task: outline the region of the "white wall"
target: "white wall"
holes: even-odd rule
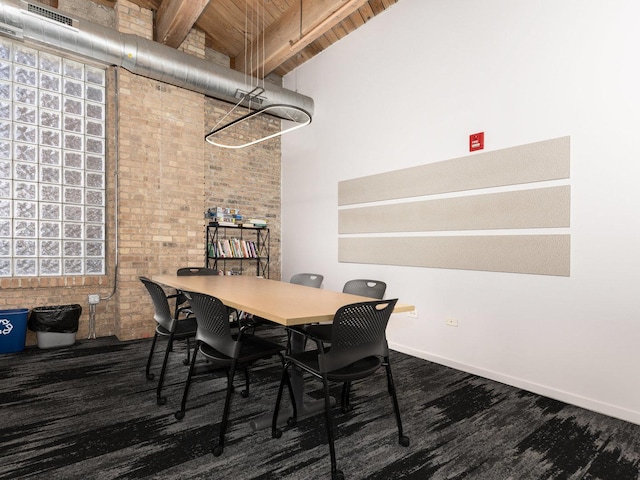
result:
[[[325,274],[324,288],[339,290],[347,279],[358,277],[383,279],[388,283],[387,297],[418,306],[419,319],[395,314],[387,334],[392,348],[640,424],[640,252],[639,189],[640,89],[638,59],[640,3],[635,0],[542,0],[530,3],[505,0],[400,0],[397,4],[286,77],[285,86],[313,97],[316,104],[312,125],[282,137],[283,159],[283,280],[302,270]],[[455,270],[348,264],[337,262],[337,183],[342,180],[469,155],[468,136],[478,131],[485,131],[485,152],[563,136],[571,136],[571,228],[571,276],[567,278]],[[445,318],[457,317],[459,328],[445,326]]]

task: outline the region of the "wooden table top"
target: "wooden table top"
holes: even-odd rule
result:
[[[371,301],[371,298],[337,292],[251,276],[180,276],[169,274],[153,275],[153,280],[167,286],[186,291],[191,291],[208,294],[217,297],[227,306],[262,317],[285,326],[289,326],[320,322],[331,322],[336,311],[342,306],[353,303]],[[397,303],[393,313],[407,312],[414,310],[414,306]]]

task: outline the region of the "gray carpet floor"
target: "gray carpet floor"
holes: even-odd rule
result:
[[[144,367],[150,346],[150,340],[123,342],[111,337],[76,342],[73,346],[56,349],[25,348],[24,352],[0,355],[0,479],[237,479],[310,479],[331,478],[323,415],[301,419],[295,427],[285,429],[281,439],[272,439],[270,429],[254,431],[248,423],[272,411],[281,369],[278,359],[258,362],[251,371],[251,395],[244,399],[235,391],[224,454],[216,459],[210,451],[217,434],[226,380],[222,373],[194,379],[184,420],[176,420],[187,370],[183,364],[185,344],[178,344],[171,356],[165,388],[167,405],[155,405],[155,382],[145,380]],[[391,358],[405,430],[412,444],[407,448],[400,446],[383,369],[371,379],[353,383],[353,411],[343,414],[335,408],[337,463],[348,479],[469,479],[508,480],[576,479],[640,480],[640,426],[632,424],[393,351]],[[321,384],[312,380],[305,385],[308,396],[322,399]],[[159,371],[164,342],[155,358],[154,371]],[[284,339],[279,329],[270,329],[264,334]],[[339,399],[339,385],[333,394]]]

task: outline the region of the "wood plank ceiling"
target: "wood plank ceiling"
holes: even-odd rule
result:
[[[128,0],[142,7],[155,11],[155,40],[175,48],[181,44],[192,27],[203,31],[206,36],[206,46],[230,57],[232,68],[242,72],[246,71],[261,78],[272,72],[283,76],[350,33],[397,2],[399,0]],[[116,0],[92,0],[97,3],[113,8]],[[57,4],[57,0],[50,0],[42,3]]]

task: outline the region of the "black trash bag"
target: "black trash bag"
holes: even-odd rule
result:
[[[79,319],[82,312],[82,307],[78,304],[72,304],[70,305],[48,306],[36,307],[31,310],[30,316],[28,322],[28,328],[33,331],[40,332],[71,333],[78,332]]]

